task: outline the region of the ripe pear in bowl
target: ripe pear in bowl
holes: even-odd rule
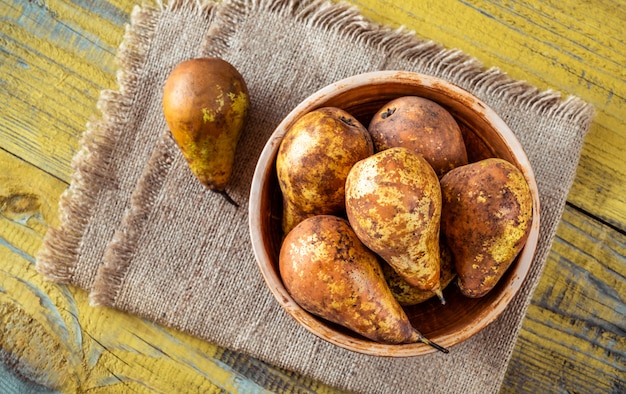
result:
[[[424,158],[408,149],[399,147],[385,150],[356,163],[349,172],[346,182],[346,212],[350,223],[358,237],[369,248],[380,256],[409,284],[420,289],[436,291],[441,298],[440,273],[439,229],[441,210],[441,194],[438,177],[432,168]]]
[[[303,308],[313,314],[350,329],[376,342],[395,344],[423,342],[447,354],[447,350],[430,341],[412,326],[405,313],[392,294],[386,283],[377,256],[363,245],[345,219],[330,215],[318,215],[302,220],[286,237],[281,248],[279,258],[279,267],[281,276],[286,288],[293,299]]]
[[[376,151],[380,151],[393,147],[404,147],[424,156],[440,178],[449,170],[468,163],[468,158],[466,148],[460,128],[454,118],[447,110],[437,103],[424,97],[414,96],[403,96],[389,102],[379,109],[370,122],[368,128],[372,136]]]
[[[530,189],[521,171],[505,159],[491,158],[456,168],[445,175],[441,180],[443,200],[441,230],[454,255],[459,287],[464,296],[475,298],[482,297],[492,290],[516,257],[525,244],[531,229],[533,205]]]
[[[313,215],[326,214],[338,214],[344,211],[345,197],[345,180],[351,167],[358,161],[373,154],[373,145],[370,135],[365,127],[347,112],[336,107],[324,107],[309,112],[297,120],[286,133],[280,145],[276,160],[276,169],[283,200],[282,230],[285,235],[301,221]]]

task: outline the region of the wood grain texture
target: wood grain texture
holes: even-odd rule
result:
[[[0,375],[0,392],[39,392],[42,385],[63,392],[334,392],[317,382],[118,311],[89,307],[85,291],[44,282],[34,269],[35,256],[48,225],[57,224],[57,201],[70,180],[71,160],[87,121],[98,114],[96,104],[100,89],[116,89],[115,54],[134,3],[125,1],[0,0],[0,243],[0,359],[5,366]],[[536,86],[578,96],[595,105],[597,114],[585,145],[569,202],[540,283],[532,300],[502,388],[503,393],[538,392],[618,393],[626,391],[626,302],[625,298],[626,158],[622,153],[626,144],[626,37],[623,32],[626,9],[624,1],[599,0],[523,1],[433,1],[349,0],[374,22],[405,27],[449,47],[457,48]]]
[[[502,391],[506,393],[535,392],[620,393],[626,389],[626,275],[626,236],[592,219],[572,207],[568,207],[565,212],[540,282],[532,300],[514,351],[514,356],[509,366]]]
[[[3,48],[0,66],[0,84],[3,88],[0,133],[4,148],[22,159],[67,182],[71,173],[70,163],[78,145],[78,140],[88,119],[98,115],[96,104],[101,89],[116,89],[115,71],[115,54],[123,35],[124,27],[133,4],[128,2],[123,10],[111,5],[99,8],[95,6],[98,2],[76,5],[70,2],[24,1],[1,0],[2,24],[0,39]]]

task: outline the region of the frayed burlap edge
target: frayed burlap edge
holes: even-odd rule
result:
[[[49,227],[37,256],[37,270],[48,280],[58,283],[69,284],[73,283],[75,267],[81,252],[83,235],[90,222],[98,195],[109,181],[109,167],[116,144],[126,127],[128,110],[141,87],[137,80],[143,68],[161,13],[166,9],[175,10],[188,5],[196,12],[208,15],[213,11],[215,3],[207,0],[190,3],[183,0],[174,0],[167,3],[158,0],[155,4],[134,7],[122,41],[120,45],[115,59],[119,69],[117,76],[118,91],[102,90],[96,107],[102,112],[100,118],[88,122],[79,142],[79,149],[72,159],[72,173],[69,186],[60,197],[59,206],[59,214],[60,224],[58,228]]]
[[[583,125],[581,129],[587,129],[594,116],[594,107],[577,97],[570,96],[563,100],[561,93],[551,90],[543,91],[527,82],[513,79],[504,72],[494,67],[487,69],[481,62],[457,49],[448,49],[433,41],[418,38],[414,31],[409,31],[402,27],[394,30],[386,26],[374,23],[365,18],[357,7],[344,3],[337,3],[326,0],[315,0],[311,2],[302,2],[290,0],[225,0],[222,7],[218,7],[216,18],[228,22],[211,29],[204,42],[202,52],[208,56],[217,56],[228,47],[228,38],[236,30],[238,22],[249,14],[261,10],[271,11],[285,18],[291,19],[344,36],[348,40],[367,44],[393,57],[398,56],[423,67],[431,73],[452,81],[462,87],[471,91],[480,90],[508,102],[513,106],[531,109],[547,116],[556,116],[570,119],[575,123]]]
[[[91,306],[113,306],[123,284],[123,280],[131,262],[139,239],[145,227],[149,222],[147,218],[156,202],[157,196],[173,160],[175,145],[166,141],[171,138],[170,132],[166,131],[158,140],[152,155],[148,161],[135,191],[132,195],[129,209],[124,215],[120,228],[124,229],[123,233],[117,232],[105,249],[104,262],[100,267],[89,296]]]
[[[60,197],[59,206],[60,228],[49,228],[44,238],[42,246],[37,257],[37,269],[46,279],[60,283],[72,283],[75,265],[81,252],[82,238],[91,218],[98,193],[102,190],[102,185],[107,181],[109,165],[116,141],[119,138],[126,120],[122,115],[130,105],[133,97],[140,88],[137,83],[136,77],[143,66],[145,57],[154,33],[156,21],[155,14],[157,9],[135,6],[131,14],[131,24],[127,25],[124,37],[117,54],[116,59],[120,69],[117,74],[118,91],[106,90],[102,91],[97,105],[102,114],[101,118],[89,122],[79,142],[79,149],[72,160],[73,173],[68,187]]]
[[[124,214],[120,227],[125,230],[123,234],[117,231],[106,247],[102,263],[99,268],[89,296],[90,306],[112,306],[116,299],[123,284],[123,280],[131,262],[139,238],[147,222],[146,218],[153,206],[156,196],[156,192],[150,193],[150,198],[144,198],[142,192],[133,191],[128,209]],[[150,158],[142,171],[149,176],[140,176],[136,190],[159,190],[164,179],[163,173],[167,171],[171,164],[173,154],[165,140],[171,138],[171,133],[167,129],[159,138]],[[159,1],[159,10],[173,11],[189,5],[193,12],[196,12],[209,20],[213,18],[217,3],[210,1],[185,2],[184,0],[175,0],[165,4]],[[160,17],[160,13],[155,9],[151,17],[156,21]]]

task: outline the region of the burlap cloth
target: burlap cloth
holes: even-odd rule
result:
[[[91,290],[91,302],[124,310],[322,381],[343,390],[374,393],[418,392],[481,393],[498,392],[524,315],[545,263],[576,169],[583,140],[593,116],[593,108],[576,98],[562,99],[556,92],[542,92],[495,69],[485,70],[479,62],[458,51],[446,49],[408,33],[369,23],[353,7],[318,1],[259,0],[253,1],[227,1],[221,4],[177,1],[167,6],[136,8],[118,55],[121,62],[118,91],[104,91],[99,101],[103,117],[89,124],[73,163],[75,169],[70,186],[60,201],[61,227],[49,230],[38,258],[38,268],[47,278]],[[536,172],[542,209],[541,235],[534,263],[522,290],[498,320],[472,339],[451,349],[451,354],[435,354],[417,358],[391,359],[360,355],[328,344],[298,326],[280,307],[264,284],[253,255],[248,235],[247,201],[255,163],[268,137],[284,116],[304,98],[329,83],[358,73],[384,69],[404,69],[443,77],[471,91],[496,110],[520,139]],[[238,148],[236,167],[228,192],[242,207],[237,209],[201,186],[192,176],[169,135],[161,110],[162,87],[169,72],[181,60],[202,55],[220,56],[233,64],[247,81],[252,102],[251,116]]]

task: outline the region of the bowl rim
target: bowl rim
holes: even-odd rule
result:
[[[350,336],[332,329],[297,304],[286,290],[279,275],[272,275],[263,265],[272,261],[264,246],[261,232],[260,198],[262,194],[263,186],[271,175],[271,167],[266,164],[274,162],[280,144],[288,126],[305,112],[321,107],[330,99],[356,88],[389,83],[418,85],[441,94],[449,95],[446,91],[455,93],[455,99],[479,113],[496,128],[511,150],[520,165],[523,174],[530,187],[533,203],[531,231],[524,247],[517,257],[518,263],[517,271],[522,271],[523,275],[513,275],[510,285],[512,290],[498,297],[494,302],[494,306],[483,311],[473,320],[481,325],[469,324],[461,330],[437,338],[436,343],[448,348],[466,341],[491,324],[500,316],[519,292],[530,271],[539,239],[540,210],[538,188],[533,170],[527,155],[516,135],[495,111],[475,95],[453,83],[441,78],[415,72],[400,70],[387,70],[361,73],[334,82],[318,90],[310,95],[289,112],[275,128],[265,145],[258,159],[251,184],[249,202],[249,231],[253,250],[258,267],[269,290],[289,316],[295,320],[308,331],[322,339],[345,349],[368,355],[394,357],[411,357],[437,352],[431,347],[421,343],[390,345]],[[454,339],[460,337],[464,338],[459,341]]]

